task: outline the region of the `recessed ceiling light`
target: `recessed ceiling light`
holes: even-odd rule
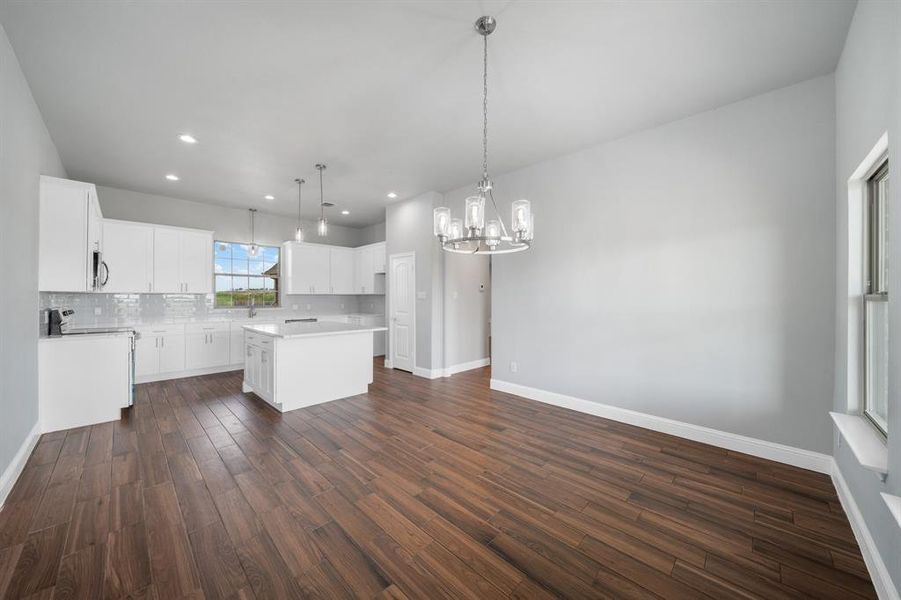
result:
[[[165,178],[170,181],[179,181],[180,177],[174,174],[166,174]]]
[[[274,195],[268,194],[264,196],[265,201],[266,200],[273,200],[276,198],[273,196]]]
[[[348,210],[342,210],[341,213],[343,215],[349,215],[350,213],[350,211]]]
[[[180,136],[179,134],[179,139],[183,142],[189,144],[193,144],[197,143],[197,139],[193,136],[189,134],[181,134]]]
[[[387,195],[388,198],[393,199],[397,198],[397,194],[394,192],[389,192]]]

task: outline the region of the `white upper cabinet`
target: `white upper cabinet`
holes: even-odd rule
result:
[[[91,184],[45,176],[40,178],[39,221],[39,255],[38,286],[40,291],[93,292],[103,279],[102,258],[100,254],[102,248],[101,213],[95,186]]]
[[[371,245],[372,251],[373,273],[380,274],[386,273],[386,243],[384,242]]]
[[[180,279],[183,286],[183,292],[199,294],[212,293],[212,252],[213,238],[212,233],[203,231],[179,230],[179,253]]]
[[[354,250],[349,248],[331,247],[330,252],[330,292],[333,294],[354,294]]]
[[[186,293],[203,294],[212,292],[212,251],[213,237],[211,232],[163,227],[154,227],[153,270],[154,274],[153,293]]]
[[[101,291],[115,293],[153,292],[154,275],[154,226],[139,223],[111,220],[103,220],[103,257],[108,269],[108,279]]]
[[[385,243],[379,243],[357,248],[351,248],[303,243],[287,242],[282,245],[281,259],[282,285],[285,294],[292,295],[331,294],[354,295],[384,293]]]
[[[282,259],[285,270],[285,294],[331,294],[330,271],[330,251],[329,246],[290,242],[283,244]]]

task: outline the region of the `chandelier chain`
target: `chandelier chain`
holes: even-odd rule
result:
[[[488,87],[487,78],[488,36],[483,34],[483,165],[483,178],[488,179]]]

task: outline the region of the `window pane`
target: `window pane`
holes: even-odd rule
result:
[[[247,259],[232,259],[231,264],[231,272],[235,274],[245,274],[249,273],[249,268]]]
[[[231,273],[231,260],[226,258],[216,258],[214,264],[215,273],[220,274]]]
[[[214,243],[214,252],[216,258],[230,258],[232,254],[231,249],[231,244],[224,242],[218,241]]]
[[[248,261],[249,274],[254,275],[260,275],[264,272],[267,267],[265,262],[257,260]]]
[[[260,258],[268,262],[273,263],[277,262],[279,257],[279,248],[266,246],[261,248],[262,250]]]
[[[232,257],[234,258],[245,259],[249,257],[248,246],[243,244],[231,244],[232,248]]]
[[[866,302],[866,348],[866,377],[865,412],[885,434],[887,430],[888,362],[888,301],[868,300]]]
[[[889,268],[888,264],[889,236],[889,205],[888,201],[889,197],[889,180],[887,175],[878,182],[877,192],[879,207],[879,222],[880,226],[879,237],[879,248],[880,292],[887,293],[888,289],[888,284]]]
[[[216,292],[228,292],[232,290],[232,278],[229,276],[216,275],[215,280],[215,288]]]
[[[264,290],[263,280],[265,280],[261,277],[249,277],[249,289],[254,290]]]

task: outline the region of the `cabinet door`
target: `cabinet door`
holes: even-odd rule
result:
[[[107,283],[103,288],[104,293],[141,293],[152,292],[153,272],[153,228],[143,224],[113,221],[103,221],[103,244],[104,248],[103,259],[107,263],[109,276]]]
[[[329,260],[329,247],[323,246],[300,244],[292,244],[288,247],[291,254],[289,279],[290,285],[287,294],[328,294],[330,289]]]
[[[168,333],[160,335],[160,347],[159,372],[164,373],[181,371],[185,371],[185,334],[176,334]]]
[[[355,254],[355,281],[354,292],[358,294],[369,294],[373,293],[373,287],[374,277],[372,269],[373,265],[372,261],[373,255],[370,247],[366,247],[356,249]]]
[[[180,273],[179,257],[180,251],[180,232],[174,229],[160,228],[154,228],[154,246],[153,251],[154,261],[153,274],[154,272],[153,291],[157,293],[177,293],[182,291]]]
[[[229,351],[230,335],[228,330],[218,330],[209,333],[208,342],[207,344],[208,348],[207,352],[208,364],[211,367],[215,367],[224,366],[229,364]]]
[[[149,332],[142,333],[135,343],[135,375],[139,377],[142,376],[155,374],[159,372],[159,340],[157,336]]]
[[[260,349],[260,358],[259,387],[263,393],[263,397],[269,400],[273,399],[274,363],[272,352],[269,348]]]
[[[82,184],[50,177],[42,177],[40,183],[38,253],[38,285],[40,291],[79,292],[92,292],[91,271],[89,267],[92,249],[88,237],[88,218],[87,193]],[[3,218],[12,218],[11,214]]]
[[[181,231],[179,235],[179,253],[180,283],[184,292],[198,294],[212,293],[212,236],[208,233],[203,232]]]
[[[372,246],[372,255],[373,273],[386,273],[386,243],[380,243]]]
[[[254,366],[256,349],[252,345],[244,343],[244,380],[247,385],[253,386],[255,385],[254,374]]]
[[[335,294],[354,294],[354,251],[350,249],[340,248],[330,248],[330,293]]]
[[[318,246],[313,248],[313,273],[312,282],[314,294],[329,294],[331,289],[330,278],[330,249],[326,246]]]
[[[185,368],[189,370],[204,368],[209,366],[208,351],[208,332],[194,331],[185,335]]]

